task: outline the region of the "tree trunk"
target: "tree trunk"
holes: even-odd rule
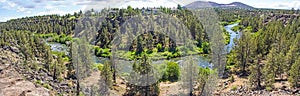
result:
[[[77,93],[76,91],[77,96],[81,95],[80,94],[80,85],[79,87],[80,83],[79,85],[79,80],[77,80]]]

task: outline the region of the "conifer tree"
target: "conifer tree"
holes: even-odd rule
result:
[[[292,66],[290,71],[289,72],[290,75],[288,79],[289,82],[291,87],[300,87],[300,83],[299,85],[300,79],[300,70],[299,72],[300,68],[300,57],[298,57],[298,59],[296,61]]]
[[[250,85],[251,85],[253,89],[261,89],[262,87],[261,83],[262,83],[263,76],[262,75],[261,68],[262,70],[262,65],[260,64],[261,62],[261,55],[258,55],[255,59],[254,65],[253,63],[250,67],[250,72],[249,79]]]
[[[107,61],[105,61],[103,68],[101,71],[101,78],[99,82],[100,86],[99,87],[99,91],[101,96],[108,96],[110,95],[109,90],[110,92],[110,88],[112,85],[112,77],[111,64]]]
[[[266,63],[263,69],[263,71],[265,79],[266,87],[273,87],[273,83],[275,83],[276,71],[276,63],[277,63],[275,58],[277,58],[274,56],[278,55],[276,53],[275,47],[274,49],[273,47],[267,57],[268,62]]]

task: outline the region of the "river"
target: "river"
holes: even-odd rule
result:
[[[232,29],[233,27],[238,25],[238,23],[234,23],[236,24],[233,24],[225,26],[226,31],[229,32],[230,36],[230,40],[229,44],[225,46],[225,51],[226,49],[227,53],[229,53],[235,45],[234,43],[234,39],[237,38],[241,37],[240,36],[240,32],[234,32]]]
[[[238,25],[238,23],[234,23],[236,24],[233,24],[225,26],[223,27],[225,28],[228,33],[229,31],[230,36],[230,40],[229,44],[225,46],[225,50],[226,50],[228,54],[233,48],[235,46],[234,41],[235,38],[239,38],[240,34],[240,32],[235,32],[232,30],[231,30],[233,27]],[[123,72],[127,72],[131,70],[131,66],[133,62],[134,61],[119,60],[114,61],[117,63],[120,71]],[[46,43],[51,46],[51,48],[53,51],[66,52],[67,55],[68,53],[68,47],[66,45],[58,43],[49,42]],[[198,65],[204,68],[206,67],[211,68],[213,67],[213,64],[209,63],[209,60],[207,58],[200,56],[193,56],[193,58],[197,58],[196,61],[197,62],[199,62]],[[95,63],[99,63],[103,64],[106,60],[108,60],[107,58],[103,58],[94,56],[94,59]],[[178,58],[174,58],[169,61],[172,61],[176,62],[180,65],[182,65],[181,61],[182,63],[185,59],[186,61],[185,57],[182,57]],[[166,61],[164,60],[159,60],[155,61],[152,61],[152,64],[162,64]]]

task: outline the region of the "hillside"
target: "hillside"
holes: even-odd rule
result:
[[[141,9],[129,7],[125,9],[111,8],[100,11],[90,10],[62,16],[56,15],[51,15],[28,17],[10,20],[4,23],[0,23],[0,96],[20,95],[63,96],[170,96],[208,96],[212,95],[223,96],[253,96],[277,95],[284,96],[295,96],[300,95],[300,20],[299,11],[291,10],[281,10],[257,9],[239,2],[235,2],[228,4],[220,4],[213,2],[198,1],[181,8],[178,4],[178,8],[145,8]],[[211,13],[215,13],[219,16],[212,17]],[[216,10],[206,12],[206,9]],[[210,31],[207,26],[213,26]],[[196,11],[190,10],[189,8],[195,9]]]
[[[254,7],[250,6],[240,2],[235,2],[228,4],[220,4],[215,2],[207,1],[195,1],[195,2],[188,4],[185,6],[183,7],[188,8],[194,9],[201,8],[234,8],[249,9],[254,9]]]

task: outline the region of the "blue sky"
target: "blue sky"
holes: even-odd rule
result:
[[[0,22],[2,22],[11,19],[29,16],[41,15],[50,14],[57,14],[64,15],[64,14],[77,12],[80,10],[84,10],[93,8],[97,10],[97,9],[101,9],[105,7],[126,7],[130,5],[134,7],[143,7],[141,6],[147,7],[164,6],[173,7],[177,6],[177,4],[185,5],[198,0],[0,0]],[[297,9],[300,9],[300,0],[210,0],[208,1],[213,1],[219,3],[223,3],[240,2],[259,8],[266,8],[289,9],[293,8]]]

